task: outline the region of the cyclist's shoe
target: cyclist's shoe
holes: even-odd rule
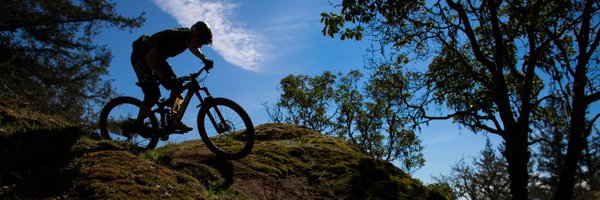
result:
[[[188,132],[194,129],[186,125],[182,122],[178,122],[180,123],[175,123],[174,128],[176,130],[178,130],[182,132],[183,133],[184,133]]]

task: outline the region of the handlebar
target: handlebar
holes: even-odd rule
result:
[[[201,68],[198,72],[192,73],[186,76],[183,76],[178,78],[181,82],[185,81],[189,81],[195,79],[204,71],[206,71],[207,74],[209,74],[211,69],[214,67],[212,66],[205,65],[205,66]]]

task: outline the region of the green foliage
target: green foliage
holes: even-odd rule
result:
[[[341,4],[342,8],[340,14],[334,13],[321,13],[321,22],[325,25],[322,31],[323,34],[332,37],[339,33],[342,40],[347,39],[361,40],[366,31],[368,32],[370,27],[377,23],[386,23],[392,26],[377,26],[377,32],[387,32],[389,33],[399,31],[407,32],[419,29],[412,29],[419,24],[407,23],[404,19],[421,6],[424,5],[424,1],[417,0],[399,1],[378,1],[376,0],[358,1],[343,0]],[[405,37],[390,37],[385,40],[394,42],[398,46],[405,43],[413,38],[419,36],[415,33],[403,35]],[[347,28],[343,28],[349,24],[353,27]],[[363,27],[366,24],[367,28]]]
[[[311,78],[307,76],[301,75],[296,76],[290,75],[284,78],[280,82],[281,88],[283,91],[281,98],[277,105],[279,107],[287,108],[290,114],[285,117],[284,121],[291,122],[295,124],[301,124],[320,132],[329,129],[331,125],[328,120],[327,114],[328,108],[333,102],[331,101],[334,94],[332,86],[336,76],[328,72],[326,72],[321,75]]]
[[[144,20],[141,15],[135,18],[128,18],[115,13],[115,4],[104,0],[87,0],[74,2],[67,0],[48,1],[40,0],[26,0],[22,1],[3,1],[3,11],[0,15],[0,83],[0,98],[12,98],[22,102],[28,102],[38,110],[45,113],[59,113],[72,121],[90,116],[94,103],[105,101],[112,92],[109,81],[102,78],[106,73],[112,56],[110,52],[105,46],[94,44],[92,39],[105,27],[115,27],[122,30],[140,27]]]
[[[382,159],[388,161],[396,160],[400,161],[402,169],[411,172],[423,166],[424,162],[420,140],[408,126],[409,120],[399,96],[407,93],[403,93],[405,83],[396,81],[401,77],[400,71],[391,65],[386,68],[376,71],[362,89],[358,85],[363,76],[359,71],[352,71],[345,75],[340,73],[336,76],[329,72],[313,77],[302,75],[290,75],[282,79],[280,85],[282,92],[274,110],[270,111],[272,120],[276,122],[284,122],[302,125],[312,129],[342,138],[358,146],[361,150],[377,159]]]

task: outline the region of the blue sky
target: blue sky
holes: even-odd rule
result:
[[[246,109],[256,125],[268,122],[268,117],[262,103],[274,103],[279,95],[277,88],[280,79],[290,74],[318,75],[325,71],[340,72],[363,69],[363,56],[369,45],[368,41],[359,42],[348,40],[342,41],[337,38],[324,37],[321,33],[323,26],[320,22],[320,13],[334,10],[327,0],[254,0],[250,1],[230,0],[218,1],[196,0],[118,0],[116,10],[123,15],[133,17],[145,12],[146,21],[142,27],[131,32],[112,29],[106,29],[94,41],[100,44],[105,44],[114,53],[108,78],[113,80],[113,85],[120,94],[142,98],[142,91],[133,84],[137,81],[130,64],[131,42],[143,34],[151,34],[166,29],[180,27],[188,27],[199,19],[207,22],[212,26],[214,37],[214,45],[201,48],[208,58],[215,60],[215,66],[205,84],[214,96],[230,98]],[[423,141],[426,163],[424,167],[414,173],[413,177],[417,178],[426,183],[432,183],[431,177],[449,173],[451,165],[462,158],[475,157],[485,144],[485,136],[473,134],[467,130],[462,130],[448,121],[432,122],[429,127],[423,127],[419,135]],[[203,64],[189,52],[185,52],[176,57],[168,60],[179,77],[198,70]],[[199,139],[197,132],[191,132],[184,135],[171,137],[174,142],[192,139]],[[184,118],[185,123],[195,128],[196,111],[189,110]],[[497,145],[499,140],[495,135],[488,135]],[[164,89],[163,95],[168,94]]]

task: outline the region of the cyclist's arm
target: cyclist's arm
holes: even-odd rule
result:
[[[164,75],[163,71],[162,70],[159,65],[158,60],[160,57],[160,53],[159,53],[157,48],[155,47],[154,46],[151,50],[145,57],[146,62],[149,64],[153,72],[157,75],[159,79],[163,79]]]
[[[189,47],[188,49],[191,53],[204,62],[206,61],[206,57],[200,50],[198,46],[198,48],[194,47]]]

